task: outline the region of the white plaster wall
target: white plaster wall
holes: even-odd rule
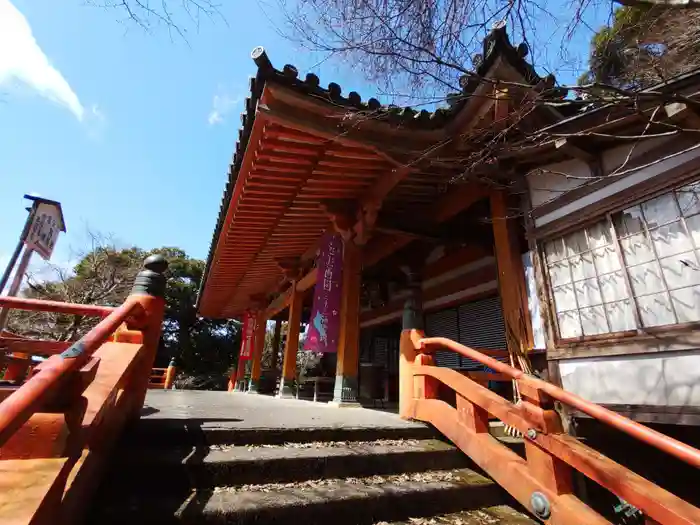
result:
[[[569,161],[543,166],[537,170],[533,171],[527,175],[527,181],[529,186],[531,202],[533,207],[539,206],[562,195],[568,191],[573,190],[588,181],[584,177],[591,177],[591,170],[585,162],[574,159]],[[567,178],[565,175],[573,176],[575,178]]]
[[[555,199],[572,190],[594,180],[589,165],[581,160],[574,159],[544,166],[526,175],[530,191],[532,206],[535,207]],[[632,165],[631,161],[650,150],[672,140],[667,137],[660,137],[642,142],[626,144],[605,151],[602,156],[603,173],[609,174],[624,165]],[[622,172],[627,168],[623,167]]]
[[[601,404],[620,404],[666,406],[700,406],[700,350],[693,350],[682,353],[646,355],[604,358],[563,360],[559,362],[561,378],[564,388],[590,401]]]
[[[630,155],[630,160],[635,159],[641,155],[674,139],[667,137],[658,137],[660,138],[649,139],[641,142],[626,144],[605,151],[602,158],[603,170],[606,174],[612,172],[625,164],[627,160],[627,156]]]
[[[663,161],[632,172],[628,175],[622,176],[614,182],[604,187],[590,193],[547,214],[535,219],[535,225],[539,227],[548,224],[553,221],[580,211],[601,200],[629,189],[636,185],[659,176],[663,176],[667,171],[684,164],[700,156],[700,145],[673,156]]]

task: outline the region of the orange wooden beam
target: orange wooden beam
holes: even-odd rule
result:
[[[42,356],[47,355],[52,355],[60,353],[71,346],[72,342],[66,342],[43,340],[21,339],[12,339],[0,338],[0,343],[11,352],[17,352],[25,354]]]
[[[432,205],[425,214],[425,219],[428,224],[437,225],[447,221],[474,204],[490,195],[489,190],[480,184],[468,183],[454,186],[442,199]],[[410,243],[414,239],[407,237],[399,237],[384,235],[377,235],[366,246],[363,255],[363,261],[366,267],[372,266]]]

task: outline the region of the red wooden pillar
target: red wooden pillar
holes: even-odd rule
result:
[[[399,414],[401,418],[408,419],[413,418],[414,408],[414,384],[413,369],[417,354],[416,347],[418,340],[424,336],[421,285],[417,273],[409,270],[409,290],[410,294],[405,303],[404,308],[400,341],[399,370]]]
[[[357,405],[359,356],[359,324],[361,280],[361,247],[355,244],[352,239],[344,239],[342,279],[342,293],[340,313],[340,329],[337,353],[337,362],[334,395],[332,403],[337,406],[350,406]]]
[[[264,310],[260,309],[256,315],[256,329],[254,337],[254,346],[252,358],[251,375],[248,386],[248,393],[257,394],[260,380],[262,355],[264,350],[267,320]]]
[[[282,375],[278,396],[282,398],[291,398],[295,397],[294,383],[296,378],[296,362],[299,344],[300,329],[303,304],[303,292],[297,289],[297,282],[294,280],[291,299],[289,309],[289,318],[287,328],[287,335],[285,345]]]

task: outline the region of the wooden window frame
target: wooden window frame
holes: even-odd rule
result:
[[[564,359],[584,357],[624,355],[669,352],[677,352],[676,341],[691,347],[695,339],[700,348],[700,336],[691,337],[700,330],[700,321],[664,325],[652,327],[643,327],[639,315],[638,305],[630,284],[628,270],[622,254],[619,237],[612,219],[613,214],[671,192],[688,184],[700,181],[700,172],[697,162],[690,162],[668,171],[670,176],[660,175],[661,181],[655,181],[653,186],[643,183],[643,188],[630,188],[621,200],[616,194],[616,202],[607,210],[600,209],[594,214],[583,218],[583,210],[565,218],[567,223],[565,227],[543,232],[539,229],[533,229],[534,244],[540,264],[547,308],[544,316],[552,338],[552,344],[547,345],[548,359]],[[585,229],[605,219],[612,227],[613,245],[620,259],[621,267],[635,316],[636,329],[570,338],[561,338],[545,248],[546,243]],[[655,259],[658,263],[659,258],[654,248]],[[684,219],[683,226],[687,232]]]

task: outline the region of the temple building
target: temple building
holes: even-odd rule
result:
[[[300,323],[324,340],[324,356],[334,356],[333,403],[340,405],[376,400],[393,403],[398,397],[398,345],[403,307],[410,290],[420,290],[426,334],[459,341],[634,417],[643,411],[628,408],[634,404],[669,423],[681,404],[700,417],[700,392],[686,381],[700,381],[700,359],[691,333],[683,342],[659,340],[659,333],[690,328],[700,317],[696,291],[662,275],[665,256],[693,255],[677,278],[686,281],[698,272],[690,211],[673,223],[667,210],[650,204],[659,218],[643,210],[654,197],[681,206],[696,193],[677,193],[694,177],[696,135],[681,132],[697,116],[691,103],[642,101],[639,107],[584,101],[556,88],[554,76],[540,77],[527,59],[527,45],[512,46],[504,26],[498,23],[485,40],[476,71],[459,79],[463,91],[446,95],[447,107],[430,111],[383,105],[331,82],[325,88],[314,73],[302,77],[292,64],[277,70],[261,47],[251,53],[258,71],[252,81],[197,304],[201,315],[214,318],[247,318],[259,336],[248,354],[253,361],[250,388],[257,392],[263,372],[260,362],[266,322],[277,321],[275,341],[280,341],[280,320],[288,321],[278,396],[295,396]],[[667,366],[684,367],[685,397],[657,395],[651,408],[640,382],[612,386],[613,377],[644,375],[648,363],[653,376]],[[475,362],[447,352],[437,354],[437,364],[459,370],[509,397],[512,383]],[[695,94],[699,75],[695,73],[655,88],[667,93]],[[675,232],[661,240],[675,247],[669,251],[653,247],[664,217]],[[627,245],[639,242],[651,258],[632,258]],[[637,284],[649,270],[660,281],[644,291]],[[643,117],[656,107],[664,109],[651,131]],[[657,300],[667,312],[648,313]],[[678,136],[662,132],[680,129]]]

